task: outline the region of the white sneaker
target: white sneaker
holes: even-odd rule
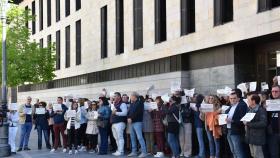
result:
[[[122,156],[123,154],[118,151],[117,151],[111,155],[118,156]]]
[[[69,150],[69,155],[72,155],[72,150]]]
[[[56,150],[54,148],[49,151],[52,153],[54,153]]]
[[[153,156],[159,158],[164,157],[164,153],[162,152],[157,152],[157,154]]]
[[[133,152],[131,152],[128,156],[128,157],[132,157],[137,156],[137,153]]]
[[[137,157],[142,158],[144,158],[148,156],[150,154],[146,153],[142,153]]]
[[[78,150],[75,150],[75,154],[79,153],[78,152]]]
[[[67,149],[65,147],[63,150],[63,153],[66,153],[67,151]]]
[[[86,150],[85,146],[83,146],[78,150],[81,152],[86,151]]]

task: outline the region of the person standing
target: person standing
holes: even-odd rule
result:
[[[86,132],[89,142],[89,153],[95,153],[97,152],[98,134],[99,133],[97,123],[98,116],[97,107],[97,103],[98,102],[94,101],[89,105],[88,111],[86,115],[88,121],[87,126]]]
[[[80,121],[81,125],[79,129],[79,135],[78,135],[80,139],[78,140],[79,142],[78,144],[82,147],[78,150],[81,152],[85,151],[87,150],[88,142],[87,135],[86,137],[87,121],[88,121],[86,117],[87,111],[87,107],[84,105],[89,103],[84,98],[80,98],[79,100],[81,115],[81,119]]]
[[[27,100],[26,103],[20,106],[19,109],[19,124],[21,124],[21,128],[20,141],[19,147],[17,151],[19,152],[23,150],[30,150],[30,148],[28,146],[29,139],[32,128],[32,116],[34,113],[34,107],[31,103],[32,99],[30,96],[26,98],[28,99]]]
[[[16,154],[16,136],[18,128],[17,126],[19,121],[19,115],[17,111],[17,110],[12,109],[12,111],[11,109],[7,116],[9,125],[9,137],[8,141],[10,146],[11,146],[11,154]]]

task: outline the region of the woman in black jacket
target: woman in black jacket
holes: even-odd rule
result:
[[[35,129],[37,129],[38,137],[38,149],[41,150],[42,148],[42,132],[44,135],[46,146],[47,149],[51,149],[51,144],[50,146],[48,130],[49,129],[48,122],[49,114],[47,110],[46,109],[46,102],[39,102],[38,106],[36,108],[34,116],[33,114],[33,118],[35,121]],[[43,111],[45,113],[42,113],[42,112]],[[41,109],[41,112],[39,112]]]

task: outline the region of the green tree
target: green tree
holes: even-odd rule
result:
[[[34,83],[45,82],[51,80],[55,77],[54,70],[55,72],[55,52],[54,43],[49,43],[47,47],[42,48],[39,43],[30,39],[31,32],[26,26],[26,22],[34,20],[36,18],[31,16],[30,10],[26,11],[26,10],[18,6],[13,6],[8,10],[7,17],[7,38],[6,42],[7,54],[7,82],[8,86],[12,87],[22,85],[26,83]],[[0,50],[2,50],[2,36],[1,41]],[[2,26],[0,31],[2,34]],[[0,67],[0,73],[1,71],[1,65]],[[2,57],[0,54],[0,59]]]

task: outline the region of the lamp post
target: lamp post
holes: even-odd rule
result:
[[[0,110],[1,118],[2,116],[2,121],[0,124],[1,125],[0,130],[0,157],[10,156],[10,146],[8,143],[8,124],[6,116],[7,110],[7,76],[6,57],[6,14],[8,2],[8,0],[1,0],[0,3],[1,11],[2,31],[2,99],[2,106]]]

